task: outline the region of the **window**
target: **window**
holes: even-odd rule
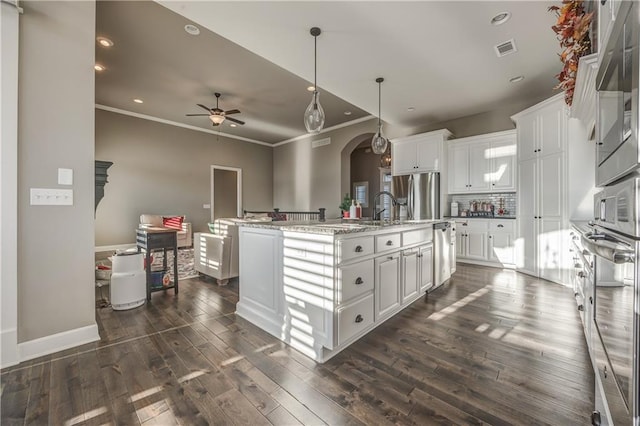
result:
[[[363,207],[368,207],[369,181],[364,181],[360,182],[353,182],[353,199]]]

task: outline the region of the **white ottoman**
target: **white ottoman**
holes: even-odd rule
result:
[[[117,310],[125,310],[134,308],[143,305],[146,299],[146,276],[144,268],[144,255],[141,253],[124,252],[113,256],[110,292],[112,309]]]

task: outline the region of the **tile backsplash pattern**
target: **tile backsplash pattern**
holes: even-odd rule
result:
[[[465,209],[469,210],[471,201],[485,202],[489,202],[495,206],[496,217],[500,198],[504,198],[504,207],[506,211],[504,216],[515,216],[516,212],[516,192],[511,193],[496,193],[474,194],[450,194],[447,198],[447,204],[445,207],[445,215],[449,216],[451,212],[450,209],[451,202],[458,202],[459,206],[459,214]]]

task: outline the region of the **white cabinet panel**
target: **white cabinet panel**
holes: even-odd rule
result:
[[[374,286],[374,263],[372,259],[345,266],[338,268],[338,286],[337,303],[341,304],[357,297],[365,293],[373,290]]]
[[[482,260],[487,260],[487,231],[480,231],[468,230],[466,240],[466,257],[471,259]]]
[[[543,218],[552,217],[561,218],[563,210],[564,180],[563,153],[557,153],[552,155],[540,157],[538,161],[540,172],[538,178],[539,183],[538,196],[538,200],[539,206],[537,210],[537,215]]]
[[[374,236],[365,236],[363,237],[339,239],[338,246],[338,257],[340,262],[371,254],[374,252]]]
[[[380,257],[375,259],[376,270],[375,279],[375,320],[379,319],[392,311],[400,305],[400,253],[394,253],[394,254]]]
[[[418,291],[420,278],[419,271],[419,253],[417,249],[403,251],[402,257],[402,303],[414,298]]]
[[[401,238],[400,233],[392,233],[390,234],[379,235],[375,237],[375,251],[376,253],[399,249],[401,245]]]
[[[490,261],[505,265],[514,264],[514,238],[512,233],[508,232],[497,232],[489,234],[489,252],[488,256]]]
[[[543,217],[542,219],[538,219],[539,227],[537,242],[539,277],[556,282],[561,282],[563,277],[562,274],[564,250],[563,239],[563,231],[562,220],[558,219],[548,219]]]
[[[372,294],[362,299],[344,307],[338,310],[337,318],[338,326],[338,344],[342,344],[368,327],[374,322],[374,317],[373,310],[374,298]]]
[[[426,291],[428,289],[433,286],[433,278],[434,274],[433,267],[433,247],[430,243],[429,245],[423,246],[419,248],[419,257],[420,279],[420,283],[419,288],[420,292]]]
[[[515,191],[515,172],[517,147],[515,131],[504,131],[465,138],[449,141],[448,148],[449,193],[479,193],[495,191]]]
[[[451,133],[445,129],[402,138],[391,140],[392,175],[400,175],[425,172],[440,171],[442,167],[442,162],[444,158],[444,141],[450,137]]]

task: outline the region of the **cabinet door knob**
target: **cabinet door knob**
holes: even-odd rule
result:
[[[580,312],[584,311],[584,307],[581,303],[578,307],[578,311],[582,311]]]
[[[359,277],[355,280],[355,284],[358,285],[364,284],[362,283],[364,282],[361,277]]]
[[[492,237],[492,235],[489,235],[489,239],[493,238]]]
[[[363,315],[358,314],[355,319],[355,322],[358,323],[362,322],[365,319],[361,316]]]
[[[388,240],[386,243],[387,246],[391,246],[393,245],[393,241],[392,240]]]
[[[392,260],[395,258],[392,256],[388,256],[387,258],[388,260]]]
[[[362,252],[363,250],[362,246],[359,245],[355,247],[355,252]]]

